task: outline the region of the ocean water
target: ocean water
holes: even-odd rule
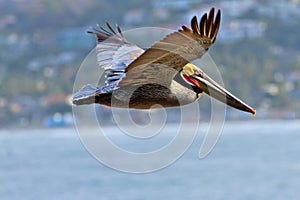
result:
[[[233,200],[272,199],[300,199],[300,121],[251,121],[249,122],[227,122],[220,139],[211,153],[203,160],[198,159],[199,148],[203,139],[203,135],[200,131],[192,145],[184,155],[170,166],[155,172],[144,174],[130,174],[117,171],[105,166],[92,157],[83,146],[74,128],[41,130],[7,131],[0,131],[0,200],[40,199],[47,200],[79,200],[86,199],[91,200],[95,199],[106,200],[137,200],[170,199],[174,200],[189,199],[207,199],[217,200],[229,199]],[[111,133],[116,129],[110,128]],[[118,137],[116,133],[113,137]]]

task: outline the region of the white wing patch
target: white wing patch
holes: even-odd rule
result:
[[[145,51],[136,45],[127,41],[126,40],[118,26],[117,25],[118,34],[114,31],[108,23],[106,23],[109,30],[106,30],[100,27],[100,29],[94,29],[94,32],[90,32],[96,34],[98,41],[96,48],[98,65],[104,69],[105,71],[106,84],[105,88],[109,88],[110,90],[114,90],[118,88],[119,82],[126,76],[125,71],[128,65],[141,55]]]

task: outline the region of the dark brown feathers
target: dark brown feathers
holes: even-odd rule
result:
[[[145,51],[130,43],[125,39],[119,26],[117,24],[115,29],[106,21],[106,28],[99,26],[87,32],[97,35],[97,41],[98,39],[97,52],[98,64],[107,71],[107,77],[110,78],[110,73],[115,74],[115,68],[121,71],[122,78],[114,79],[114,83],[118,86],[122,87],[128,85],[137,85],[144,84],[149,80],[156,83],[164,79],[164,83],[170,84],[173,78],[173,75],[182,69],[185,65],[194,60],[202,57],[214,42],[216,38],[220,24],[221,13],[219,9],[215,17],[215,11],[213,7],[208,14],[204,14],[199,23],[196,16],[192,18],[190,28],[184,26],[179,30],[168,35],[161,40],[156,42],[149,48]],[[112,85],[112,81],[108,80],[108,85]]]
[[[191,27],[194,33],[200,35],[198,23],[197,18],[198,17],[194,16],[191,21]]]
[[[117,32],[113,29],[111,25],[106,21],[105,23],[107,28],[106,29],[101,26],[97,25],[97,27],[94,27],[87,31],[87,32],[91,34],[95,34],[97,38],[98,42],[99,43],[109,38],[112,39],[113,36],[117,37],[117,39],[122,40],[124,43],[125,41],[125,39],[122,33],[121,29],[117,23],[116,26]]]
[[[221,14],[219,9],[215,17],[215,10],[216,9],[212,8],[209,13],[210,14],[205,13],[202,17],[198,26],[198,21],[196,16],[193,17],[191,21],[191,25],[192,31],[188,28],[186,26],[182,26],[182,30],[179,30],[179,32],[187,34],[189,34],[192,32],[194,35],[195,36],[205,37],[211,40],[212,44],[215,40],[219,29],[220,24]]]
[[[186,64],[202,56],[214,42],[220,25],[220,21],[221,15],[219,9],[215,17],[214,12],[214,8],[212,8],[208,15],[204,14],[201,19],[199,24],[196,16],[192,18],[191,23],[191,29],[183,25],[181,29],[168,35],[160,41],[156,42],[139,57],[135,60],[126,68],[126,72],[138,66],[145,66],[157,63],[170,67],[178,71]]]

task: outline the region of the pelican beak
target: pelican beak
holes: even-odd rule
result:
[[[247,112],[252,113],[254,116],[256,113],[256,111],[248,105],[236,97],[224,88],[217,83],[211,78],[209,76],[202,72],[201,74],[194,74],[190,76],[189,76],[196,87],[197,87],[203,91],[210,96],[234,108]]]

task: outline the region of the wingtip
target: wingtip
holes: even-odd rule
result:
[[[114,29],[113,29],[108,21],[105,21],[105,23],[107,27],[112,33],[116,35],[116,33]]]
[[[221,19],[221,10],[219,8],[218,11],[216,15],[216,20],[220,21]]]
[[[194,16],[191,21],[191,27],[193,31],[193,33],[198,34],[196,35],[200,35],[199,26],[198,25],[198,21],[196,16]]]
[[[214,18],[215,8],[213,6],[209,12],[209,16],[213,16]]]
[[[204,33],[207,19],[207,13],[205,13],[201,18],[199,26],[200,26],[200,34],[203,35],[205,34],[205,31]]]
[[[191,21],[193,21],[197,20],[197,17],[195,16],[193,16]]]
[[[216,38],[220,24],[221,16],[221,11],[219,8],[216,15],[215,14],[215,9],[213,6],[210,11],[202,16],[200,23],[200,34],[208,37],[212,40],[213,43],[216,39]]]
[[[215,13],[216,9],[213,7],[212,7],[209,12],[203,14],[200,20],[199,24],[196,16],[193,16],[190,22],[191,24],[191,29],[187,28],[186,26],[182,26],[182,30],[179,30],[179,32],[192,33],[196,35],[204,36],[210,39],[211,39],[212,44],[216,39],[216,38],[220,24],[221,18],[221,11],[222,10],[218,9],[216,15]]]
[[[219,8],[218,11],[216,15],[215,19],[213,23],[213,28],[214,26],[213,30],[212,35],[213,43],[216,39],[217,33],[218,33],[221,21],[221,11]]]

